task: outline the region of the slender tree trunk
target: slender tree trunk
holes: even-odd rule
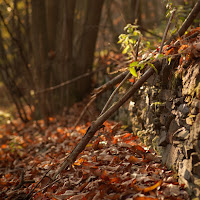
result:
[[[131,0],[130,4],[131,12],[130,10],[131,22],[132,24],[135,23],[136,19],[137,20],[137,24],[140,25],[141,25],[141,0]]]
[[[46,0],[46,16],[47,26],[48,42],[49,50],[54,51],[55,51],[56,43],[57,28],[58,24],[59,6],[61,1],[59,0],[58,1],[52,0]],[[52,53],[51,51],[50,53]]]
[[[56,62],[54,66],[54,73],[57,73],[57,75],[59,82],[64,82],[64,81],[72,79],[73,61],[73,56],[72,52],[73,48],[73,29],[74,13],[76,1],[74,0],[60,0],[60,5],[59,28],[57,32],[56,55]],[[67,86],[63,87],[58,90],[60,94],[59,95],[60,100],[59,101],[60,105],[57,105],[58,108],[61,109],[61,107],[67,106],[67,107],[71,105],[74,101],[73,95],[74,96],[76,95],[72,93],[74,92],[74,91],[73,86]],[[58,100],[57,102],[54,103],[58,103]]]
[[[49,80],[49,71],[50,71],[47,60],[48,58],[48,44],[47,31],[46,16],[45,1],[41,0],[33,0],[31,1],[32,7],[32,34],[33,56],[33,72],[34,80],[36,87],[37,90],[43,89],[49,86],[48,82]],[[42,114],[42,116],[48,118],[49,114],[49,110],[48,99],[46,93],[42,93],[38,95],[39,108],[36,107],[35,109],[39,109]]]
[[[78,74],[83,74],[92,69],[93,60],[98,31],[101,16],[101,12],[104,1],[105,0],[88,0],[88,6],[87,8],[85,21],[83,35],[79,53],[76,57],[76,62],[77,70],[79,70],[75,72],[76,76]],[[91,77],[88,77],[78,82],[77,92],[78,92],[80,98],[82,98],[89,90],[90,92],[91,84]]]

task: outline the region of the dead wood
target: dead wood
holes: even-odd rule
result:
[[[122,81],[124,78],[125,77],[129,74],[131,74],[127,71],[126,71],[122,73],[112,79],[103,85],[95,89],[94,88],[93,94],[90,100],[85,107],[81,113],[79,118],[77,120],[74,125],[74,128],[78,125],[81,119],[87,110],[90,105],[96,100],[96,98],[106,91],[110,88]]]
[[[71,166],[76,159],[79,154],[83,151],[88,143],[94,135],[98,129],[99,130],[101,128],[103,123],[121,106],[143,85],[150,76],[154,74],[155,70],[151,67],[142,75],[140,79],[135,82],[135,83],[118,102],[114,104],[104,113],[98,117],[96,121],[92,122],[91,126],[88,129],[86,133],[81,140],[73,150],[71,153],[65,160],[54,176],[53,179],[55,179],[60,172],[65,169]],[[190,25],[191,25],[193,21],[199,12],[200,10],[200,0],[199,0],[181,27],[176,35],[177,36],[182,36]],[[154,61],[153,64],[158,71],[162,66],[162,60],[166,59],[164,58],[163,58],[163,59],[159,61],[159,60]],[[170,39],[167,43],[171,43],[172,38],[170,38]],[[125,73],[126,72],[122,73],[125,74]]]
[[[67,168],[73,164],[77,157],[85,148],[88,143],[94,135],[98,129],[99,130],[102,126],[102,125],[113,113],[131,97],[143,84],[151,75],[155,72],[153,68],[149,68],[142,76],[140,79],[135,82],[135,83],[119,101],[111,106],[108,110],[99,117],[96,121],[92,122],[92,124],[88,129],[86,133],[81,140],[73,150],[69,156],[67,157],[62,165],[55,174],[53,178],[54,180],[60,172],[66,168]],[[160,61],[156,61],[153,63],[156,68],[157,69],[159,69],[161,67],[161,63]]]
[[[117,87],[113,92],[106,103],[100,114],[101,115],[106,111],[109,105],[114,97],[114,96],[118,91],[119,89],[126,81],[128,79],[132,76],[130,72],[129,72]],[[138,54],[139,50],[139,47],[141,39],[139,36],[137,43],[135,58],[135,61],[137,61]]]

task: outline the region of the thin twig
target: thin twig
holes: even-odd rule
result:
[[[165,40],[167,36],[168,31],[172,21],[174,15],[176,11],[175,9],[174,9],[171,14],[170,18],[169,18],[167,26],[166,26],[164,34],[162,40],[159,51],[159,55],[160,53],[161,55],[162,51],[164,44]]]
[[[29,200],[31,197],[33,193],[36,188],[46,176],[53,167],[53,165],[52,165],[43,176],[40,180],[34,187],[27,195],[25,198],[25,200]]]
[[[177,34],[171,36],[171,37],[167,42],[166,44],[170,44],[172,40],[176,39],[178,36],[182,36],[189,27],[193,22],[195,18],[196,18],[200,11],[200,0],[198,0],[198,1],[195,5],[192,10],[189,14],[187,18],[186,18],[184,22],[178,31]]]
[[[87,104],[81,113],[78,119],[75,123],[74,126],[74,130],[75,128],[79,123],[85,113],[91,104],[96,100],[96,96],[93,96]]]
[[[60,180],[62,179],[60,178],[57,179],[47,185],[41,189],[35,192],[32,196],[32,197],[36,195],[38,193],[46,189],[51,186],[55,183],[59,181]]]
[[[141,26],[140,26],[137,28],[141,31],[143,31],[152,35],[153,36],[157,37],[157,38],[161,39],[162,37],[148,30]]]
[[[78,124],[86,112],[89,106],[95,101],[98,96],[99,96],[104,92],[110,88],[118,83],[123,80],[123,79],[128,73],[128,71],[126,71],[122,73],[115,77],[111,80],[106,83],[98,88],[94,89],[93,94],[90,100],[84,109],[81,113],[81,114],[77,121],[75,122],[74,127],[75,128]]]
[[[73,83],[81,79],[91,75],[95,73],[100,71],[105,70],[106,67],[103,67],[99,68],[96,70],[89,72],[86,73],[76,77],[70,80],[68,80],[57,85],[41,90],[35,92],[35,94],[37,94],[51,91],[59,88]]]
[[[117,87],[110,96],[108,100],[105,105],[100,114],[101,115],[106,111],[109,105],[114,97],[114,96],[118,91],[119,89],[126,81],[128,79],[131,77],[131,73],[129,72],[119,85]]]
[[[101,115],[106,111],[109,105],[114,97],[114,95],[118,92],[119,88],[126,82],[127,78],[128,80],[131,76],[131,75],[130,71],[122,81],[113,92],[106,103],[100,114]],[[139,46],[141,39],[139,36],[136,49],[135,57],[135,61],[137,61],[138,54],[139,50]]]

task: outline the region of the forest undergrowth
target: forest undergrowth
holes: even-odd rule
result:
[[[87,122],[74,128],[73,124],[76,119],[81,107],[84,103],[75,104],[71,109],[69,114],[64,117],[60,117],[50,118],[50,124],[47,128],[43,120],[24,124],[19,120],[15,120],[11,123],[7,125],[1,125],[0,136],[0,199],[27,199],[28,194],[32,193],[32,199],[52,199],[56,200],[67,199],[86,200],[105,199],[130,199],[141,200],[172,199],[176,200],[189,199],[188,195],[183,186],[177,182],[176,174],[162,165],[160,157],[152,150],[144,146],[134,133],[124,130],[122,124],[112,121],[106,121],[103,128],[98,131],[82,153],[81,153],[72,167],[63,171],[56,180],[51,180],[59,166],[66,157],[70,153],[86,132],[91,123]],[[68,126],[65,125],[68,121]]]

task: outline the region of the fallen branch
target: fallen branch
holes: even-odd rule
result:
[[[109,98],[107,102],[102,110],[100,114],[101,115],[106,111],[109,105],[114,97],[114,96],[118,91],[119,89],[126,81],[128,79],[131,77],[131,73],[129,72],[117,87],[113,92]],[[138,38],[137,46],[136,48],[135,61],[137,61],[138,54],[139,50],[139,46],[141,38]]]
[[[90,76],[95,73],[106,69],[106,67],[103,67],[99,68],[96,70],[89,72],[86,73],[76,77],[70,80],[68,80],[57,85],[41,90],[35,92],[35,94],[37,94],[51,91],[59,88],[73,83],[77,81],[86,77]]]
[[[150,76],[154,74],[154,70],[151,66],[141,77],[140,79],[135,82],[135,83],[126,93],[118,102],[114,104],[104,113],[98,117],[96,121],[92,122],[91,126],[88,129],[86,133],[81,140],[73,150],[71,153],[65,160],[54,176],[53,179],[55,179],[60,172],[65,169],[69,167],[73,164],[77,157],[84,149],[96,132],[98,130],[101,128],[103,123],[121,106],[144,84]],[[176,35],[182,36],[191,24],[195,18],[194,16],[197,16],[197,10],[200,11],[200,0],[199,0],[185,21],[183,25],[179,30],[178,34]],[[162,64],[161,64],[164,59],[163,57],[163,59],[154,61],[153,64],[158,71],[161,68]],[[192,13],[195,12],[194,14]]]
[[[40,180],[33,188],[26,196],[24,199],[25,200],[29,200],[31,197],[34,191],[41,182],[43,180],[53,167],[52,165],[46,172]]]
[[[62,165],[55,174],[53,178],[54,180],[60,172],[66,168],[70,167],[74,162],[79,154],[83,151],[88,143],[94,135],[96,132],[96,131],[100,129],[102,125],[113,113],[131,97],[143,84],[154,72],[154,70],[153,68],[149,68],[142,76],[140,79],[135,82],[135,83],[119,101],[113,105],[95,121],[94,121],[88,129],[86,133],[81,140],[73,150],[70,155],[66,158]],[[161,62],[157,61],[153,63],[154,65],[157,69],[160,68],[160,63]]]
[[[115,77],[111,80],[106,83],[98,88],[94,89],[93,94],[90,100],[81,113],[80,116],[76,122],[75,121],[74,128],[78,125],[78,124],[85,113],[90,105],[95,101],[97,97],[110,88],[115,85],[122,81],[124,78],[125,77],[126,77],[129,72],[127,71],[125,72],[124,72]]]
[[[35,181],[33,180],[24,180],[24,176],[25,174],[24,170],[22,170],[20,178],[20,182],[19,183],[14,189],[15,190],[17,190],[21,188],[24,184],[31,183],[35,183]]]

